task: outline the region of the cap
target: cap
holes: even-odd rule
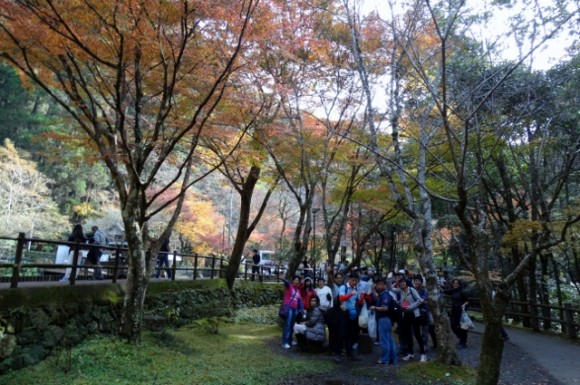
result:
[[[404,269],[402,269],[398,271],[398,274],[404,274],[402,275],[406,274],[406,271]]]

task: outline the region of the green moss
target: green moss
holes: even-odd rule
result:
[[[434,380],[441,380],[450,385],[474,385],[477,377],[476,370],[470,367],[460,366],[451,366],[435,361],[430,361],[426,363],[410,363],[402,366],[396,377],[406,384],[411,385],[421,385],[428,384]]]
[[[328,360],[296,355],[289,359],[285,355],[273,354],[271,344],[272,339],[279,339],[280,329],[275,326],[244,324],[220,323],[218,334],[208,333],[203,327],[189,327],[158,333],[144,333],[142,343],[137,347],[112,338],[95,338],[72,350],[70,367],[63,371],[62,364],[58,365],[54,356],[35,366],[0,376],[0,383],[7,385],[55,384],[64,385],[81,384],[90,385],[95,384],[160,385],[165,384],[252,385],[275,384],[285,379],[299,376],[304,373],[315,374],[330,373],[336,366]]]
[[[118,304],[123,299],[123,291],[121,286],[117,284],[111,284],[107,285],[93,285],[55,286],[24,288],[5,290],[0,291],[0,308],[5,309],[11,309],[23,306],[35,307],[56,304],[91,302]]]

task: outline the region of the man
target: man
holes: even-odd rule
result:
[[[252,270],[251,281],[255,281],[255,275],[258,274],[261,282],[261,276],[259,275],[260,271],[260,266],[261,258],[257,249],[253,249],[252,262],[253,260]]]
[[[358,343],[359,330],[357,304],[361,299],[360,292],[356,290],[359,282],[359,275],[351,272],[347,285],[342,286],[339,291],[339,298],[341,305],[343,319],[342,320],[342,329],[343,341],[345,345],[346,355],[349,360],[360,360],[354,356],[354,345]]]
[[[395,301],[386,289],[386,283],[384,279],[380,277],[375,282],[373,293],[373,301],[374,305],[369,308],[375,312],[378,333],[381,349],[381,355],[377,363],[380,364],[397,364],[397,352],[392,333],[392,328],[393,324],[388,315],[389,309]]]
[[[332,275],[332,270],[329,266],[327,269],[327,274],[330,279],[329,284],[331,288],[333,301],[331,306],[327,311],[327,317],[326,319],[329,332],[329,347],[332,355],[336,356],[338,360],[341,356],[343,339],[342,332],[342,311],[340,308],[340,302],[338,298],[340,290],[344,285],[344,278],[342,272],[338,272]]]
[[[96,226],[92,226],[91,228],[93,235],[91,246],[87,255],[87,260],[94,266],[94,270],[93,279],[98,280],[102,280],[102,273],[100,265],[100,260],[102,253],[100,246],[106,246],[107,242],[107,238],[105,234]]]

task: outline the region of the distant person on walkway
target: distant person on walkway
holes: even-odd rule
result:
[[[258,274],[261,281],[261,276],[259,275],[260,271],[260,266],[261,258],[259,254],[258,250],[254,249],[253,251],[252,260],[253,261],[252,270],[251,281],[255,281],[255,275]]]
[[[288,305],[289,309],[288,314],[285,320],[283,328],[283,332],[282,347],[285,349],[290,349],[293,344],[293,330],[298,312],[303,311],[303,306],[299,289],[300,279],[298,276],[294,276],[292,282],[285,279],[283,281],[285,287],[285,291],[283,300],[283,304]]]
[[[87,255],[87,260],[90,264],[94,266],[94,272],[93,279],[102,280],[102,273],[100,265],[100,260],[102,253],[101,246],[106,246],[107,238],[105,234],[96,226],[92,226],[93,240],[89,249],[89,253]]]
[[[451,301],[452,303],[450,319],[451,325],[453,331],[459,339],[458,348],[466,348],[467,338],[467,331],[460,327],[460,321],[462,312],[469,303],[467,297],[463,291],[461,281],[458,279],[453,279],[451,283],[452,287],[451,289],[444,290],[444,293],[451,296]]]
[[[87,242],[87,238],[86,238],[81,224],[76,224],[73,228],[71,235],[68,237],[67,241],[70,242],[79,243],[83,244]],[[70,278],[70,275],[72,271],[72,268],[68,267],[65,272],[65,275],[61,278],[60,282],[68,282]],[[69,252],[68,257],[64,262],[66,264],[72,263],[74,256],[74,247],[71,247]],[[78,274],[78,266],[77,268],[77,276]],[[80,257],[79,259],[78,263],[80,261]],[[80,256],[80,250],[79,253]]]
[[[171,271],[169,263],[170,241],[170,235],[168,235],[161,245],[158,254],[157,260],[158,264],[155,278],[160,278],[161,269],[165,266],[166,273],[166,277],[171,279],[172,275],[172,271]]]

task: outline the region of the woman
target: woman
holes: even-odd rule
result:
[[[298,276],[294,276],[292,282],[285,279],[283,281],[285,288],[285,292],[283,300],[283,306],[287,305],[288,309],[288,313],[285,319],[283,330],[283,336],[282,347],[285,349],[290,349],[292,345],[292,334],[297,315],[303,308],[303,306],[299,288],[300,283],[300,279]]]
[[[451,296],[451,301],[452,303],[450,319],[451,325],[453,331],[459,339],[458,348],[466,348],[467,336],[467,331],[460,327],[460,321],[462,312],[469,303],[467,297],[463,291],[461,281],[457,279],[452,279],[452,288],[444,291],[444,293]]]
[[[302,301],[303,304],[306,311],[310,310],[310,300],[311,298],[316,296],[316,292],[314,289],[313,285],[312,280],[310,277],[306,277],[300,289],[300,293]]]
[[[87,239],[84,233],[83,228],[81,224],[76,224],[73,228],[71,235],[67,239],[68,242],[79,243],[86,243]],[[65,274],[60,280],[60,282],[68,282],[70,278],[70,275],[73,269],[69,267],[65,269]],[[68,257],[64,262],[66,264],[72,263],[74,255],[74,248],[71,247]],[[78,273],[78,266],[77,268],[77,275]]]
[[[304,322],[295,324],[294,329],[300,348],[306,348],[306,340],[308,340],[319,343],[324,343],[326,339],[326,335],[324,317],[320,307],[320,302],[318,296],[310,297],[309,304],[309,309],[304,321]]]
[[[418,344],[421,356],[420,361],[425,363],[427,360],[425,352],[425,347],[421,333],[420,316],[420,307],[424,301],[413,287],[409,286],[406,279],[399,280],[399,287],[401,295],[401,307],[403,310],[403,315],[399,326],[399,336],[401,340],[401,344],[404,362],[414,358],[413,347],[413,333]]]

